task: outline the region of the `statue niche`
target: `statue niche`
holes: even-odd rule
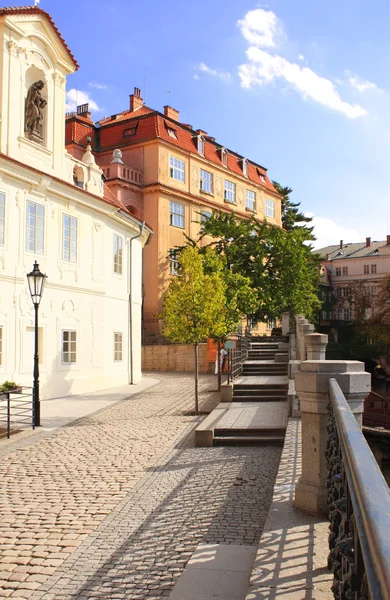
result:
[[[47,101],[42,96],[42,91],[45,85],[43,81],[39,80],[31,85],[28,91],[25,106],[25,132],[30,139],[43,145],[44,138],[43,133],[44,118],[43,111],[44,107],[47,105]]]

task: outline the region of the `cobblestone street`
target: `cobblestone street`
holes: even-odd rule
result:
[[[194,429],[203,417],[193,417],[193,374],[158,373],[159,384],[135,397],[51,433],[43,432],[5,447],[0,453],[0,597],[40,600],[77,598],[104,599],[155,599],[167,597],[199,542],[257,545],[267,515],[281,451],[279,447],[242,447],[194,448]],[[218,402],[215,377],[202,375],[200,386],[201,411],[210,412]]]

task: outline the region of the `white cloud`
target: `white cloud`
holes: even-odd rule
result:
[[[67,112],[72,112],[76,111],[77,106],[88,103],[90,109],[97,111],[101,110],[98,106],[96,102],[90,97],[88,92],[83,91],[72,88],[66,92],[66,103],[65,107]]]
[[[198,75],[197,73],[193,75],[193,79],[198,80],[199,80],[199,73]]]
[[[218,78],[226,82],[230,80],[231,79],[231,75],[229,72],[213,69],[209,67],[204,63],[203,62],[199,64],[198,69],[201,71],[210,75]]]
[[[250,88],[255,85],[261,85],[280,80],[287,82],[298,92],[302,95],[305,100],[311,99],[333,110],[340,112],[349,118],[356,118],[366,114],[366,110],[359,105],[342,100],[332,81],[321,76],[308,67],[294,63],[281,56],[262,49],[262,47],[274,48],[282,29],[274,12],[258,9],[248,12],[238,24],[245,39],[249,41],[251,45],[246,52],[249,61],[239,67],[239,74],[241,81],[241,87]]]
[[[314,226],[314,234],[317,239],[313,244],[316,249],[318,249],[330,245],[337,245],[341,239],[345,243],[361,241],[361,236],[356,230],[347,228],[338,224],[334,221],[328,218],[313,216],[313,213],[305,213],[305,216],[313,217],[312,223]]]
[[[298,57],[300,61],[305,61],[305,58],[303,54],[300,54]]]
[[[94,88],[101,90],[106,89],[107,89],[107,85],[106,84],[94,81],[92,81],[87,84],[91,87]]]
[[[279,21],[274,12],[261,9],[256,9],[247,12],[243,20],[239,20],[237,24],[246,40],[252,45],[260,47],[275,47],[277,43],[277,39],[281,37],[282,31]]]
[[[349,71],[345,71],[348,78],[348,82],[352,88],[357,90],[362,93],[370,89],[374,89],[379,90],[379,89],[375,83],[363,79],[357,75],[352,73]]]

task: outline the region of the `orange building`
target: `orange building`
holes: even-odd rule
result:
[[[84,154],[87,143],[91,142],[96,161],[103,171],[107,185],[115,195],[136,216],[146,221],[154,231],[154,238],[144,250],[143,298],[143,324],[145,334],[159,334],[159,324],[156,314],[161,308],[161,299],[168,286],[170,277],[175,271],[175,262],[169,251],[185,242],[185,235],[197,239],[202,223],[214,210],[234,212],[243,219],[253,215],[258,219],[281,226],[281,199],[272,184],[264,167],[223,146],[201,129],[194,130],[192,126],[179,122],[179,112],[165,105],[163,114],[144,105],[139,88],[130,97],[130,109],[93,123],[87,105],[79,106],[76,113],[66,114],[66,145],[69,152],[78,159]]]

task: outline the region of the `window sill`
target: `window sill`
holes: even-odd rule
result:
[[[236,201],[226,200],[228,199],[224,198],[224,202],[231,204],[236,206],[237,205]]]
[[[247,207],[244,209],[248,212],[254,213],[255,214],[257,213],[256,209]]]
[[[184,228],[186,227],[182,226],[175,225],[171,223],[170,222],[170,226],[173,227],[178,228],[182,230],[186,229]]]
[[[199,189],[199,193],[204,194],[209,196],[214,197],[214,193],[212,192],[207,191],[202,189]]]

